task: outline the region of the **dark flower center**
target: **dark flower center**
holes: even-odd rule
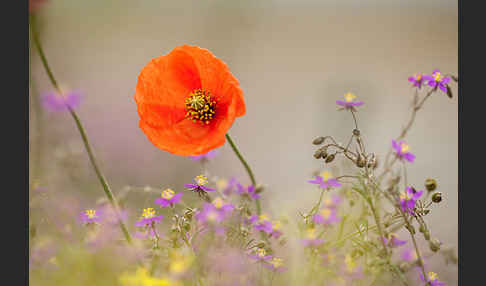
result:
[[[196,89],[190,93],[188,97],[185,101],[186,115],[184,116],[195,122],[200,122],[203,124],[209,124],[212,118],[214,118],[216,109],[216,100],[212,98],[210,92],[199,89]]]

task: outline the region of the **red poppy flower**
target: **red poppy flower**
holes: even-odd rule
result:
[[[193,46],[184,45],[173,49],[169,54],[154,59],[143,68],[139,76],[136,88],[135,99],[140,120],[139,125],[150,141],[159,148],[174,154],[187,156],[204,154],[224,144],[226,133],[236,118],[245,114],[245,105],[242,91],[237,80],[230,72],[226,64],[216,57],[208,50]]]

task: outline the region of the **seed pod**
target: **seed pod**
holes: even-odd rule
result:
[[[435,190],[437,188],[437,184],[436,180],[429,178],[427,180],[426,178],[425,185],[426,189],[430,192]]]
[[[404,227],[406,227],[408,231],[409,229],[409,231],[412,235],[416,233],[415,228],[414,229],[413,225],[407,225]]]
[[[325,139],[324,137],[320,136],[321,137],[316,137],[318,138],[314,139],[312,143],[315,145],[319,145],[323,143]]]
[[[436,203],[440,203],[442,200],[442,193],[440,192],[436,192],[438,193],[434,193],[432,196],[432,202]]]
[[[329,163],[333,161],[335,157],[335,154],[330,154],[330,156],[329,154],[325,160],[325,163]]]
[[[326,149],[328,148],[323,148],[321,154],[321,158],[323,159],[327,159],[325,158],[329,155],[328,154]]]
[[[260,185],[260,184],[256,186],[255,191],[256,194],[262,193],[264,189],[263,185]]]
[[[358,156],[356,162],[357,167],[362,168],[366,165],[366,161],[365,160],[361,155],[362,154],[358,154]]]
[[[263,241],[258,242],[255,246],[255,247],[260,248],[264,248],[266,245],[267,244]]]
[[[322,156],[322,151],[323,150],[319,149],[315,151],[314,155],[313,155],[315,159],[320,159]]]
[[[408,262],[403,262],[399,265],[399,269],[404,273],[408,270],[410,266]]]
[[[358,129],[354,129],[353,131],[353,135],[358,136],[360,136],[360,131]]]
[[[430,233],[427,229],[423,234],[424,235],[424,239],[428,241],[429,239],[430,241]]]
[[[421,224],[420,223],[419,232],[424,233],[426,230],[425,225]]]
[[[184,222],[183,227],[185,231],[190,231],[191,227],[190,223],[185,223]]]
[[[429,241],[429,247],[431,251],[436,252],[440,250],[441,242],[435,238],[434,238]]]

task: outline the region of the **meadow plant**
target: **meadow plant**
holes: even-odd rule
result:
[[[353,94],[349,93],[335,102],[338,110],[350,114],[355,125],[349,127],[349,138],[344,145],[331,135],[326,134],[311,140],[317,149],[313,155],[324,167],[312,178],[302,178],[303,184],[312,184],[320,191],[313,206],[301,206],[301,212],[280,217],[262,209],[261,200],[272,200],[262,184],[258,184],[250,166],[228,132],[235,119],[244,115],[246,110],[243,94],[238,82],[226,65],[208,50],[193,46],[179,46],[168,54],[154,59],[144,67],[139,76],[135,96],[140,119],[139,126],[153,144],[162,150],[182,156],[190,156],[202,171],[193,175],[193,182],[185,182],[184,189],[176,189],[170,186],[146,187],[143,192],[132,186],[114,194],[99,165],[83,125],[76,111],[82,104],[79,92],[64,91],[59,86],[44,54],[36,25],[35,15],[31,14],[31,42],[51,82],[53,91],[48,91],[41,101],[46,110],[69,113],[74,122],[105,197],[97,202],[86,203],[72,197],[78,204],[70,204],[68,210],[52,206],[66,204],[63,197],[49,195],[49,188],[32,183],[28,209],[36,211],[36,216],[30,215],[30,279],[34,285],[310,285],[444,285],[438,273],[428,266],[427,260],[436,253],[444,256],[446,263],[458,263],[454,250],[446,247],[435,237],[425,218],[444,200],[435,179],[424,177],[424,186],[413,186],[407,180],[407,169],[421,162],[406,142],[406,136],[413,126],[416,116],[430,97],[452,97],[450,84],[457,81],[457,77],[435,70],[430,74],[418,74],[408,78],[414,91],[410,118],[396,138],[386,138],[390,148],[385,155],[369,148],[359,127],[358,110],[367,106]],[[218,155],[217,148],[227,142],[248,174],[249,184],[243,177],[222,178],[208,172],[205,165]],[[331,174],[329,165],[348,160],[353,165],[345,173]],[[128,196],[135,194],[148,200],[143,209],[132,208]],[[420,247],[418,240],[427,241],[429,248]],[[42,223],[47,218],[55,224]]]

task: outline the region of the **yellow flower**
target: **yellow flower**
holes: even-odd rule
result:
[[[171,286],[175,285],[168,280],[164,278],[160,279],[151,276],[146,268],[141,267],[136,270],[136,272],[132,274],[127,273],[123,273],[119,278],[119,280],[122,286]]]

